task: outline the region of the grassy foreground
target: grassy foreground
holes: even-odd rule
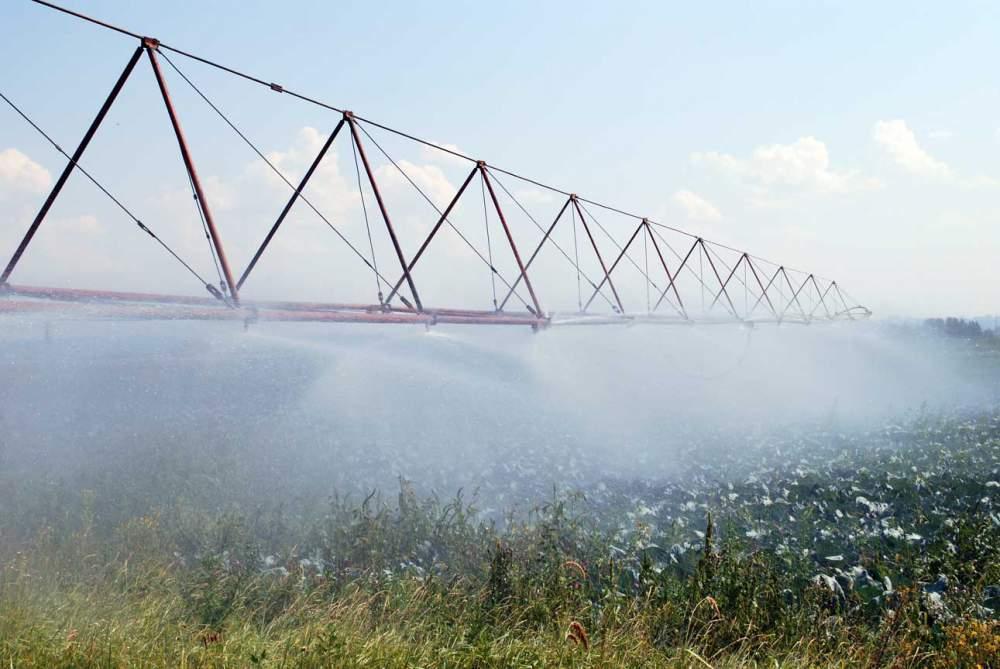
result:
[[[250,506],[215,499],[215,509],[189,490],[154,489],[166,476],[163,467],[123,488],[119,480],[41,483],[8,481],[0,529],[0,667],[731,667],[735,666],[1000,667],[1000,517],[997,510],[1000,423],[995,415],[893,428],[890,448],[845,449],[843,439],[804,439],[801,453],[784,444],[777,465],[755,452],[756,472],[742,471],[725,483],[706,477],[661,485],[608,481],[574,494],[553,493],[526,512],[488,520],[459,495],[450,501],[419,494],[404,480],[393,498],[333,499],[319,509],[290,513],[279,504]]]

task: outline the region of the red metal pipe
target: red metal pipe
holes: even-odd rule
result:
[[[245,320],[274,321],[419,324],[427,325],[444,324],[528,325],[534,328],[546,327],[549,323],[548,319],[525,315],[521,316],[489,312],[462,314],[385,311],[376,308],[368,311],[323,311],[267,309],[228,309],[211,306],[150,304],[63,302],[43,300],[22,300],[0,299],[0,314],[40,313],[55,313],[80,317],[158,320]]]
[[[422,311],[423,307],[396,234],[392,224],[362,143],[356,128],[356,122],[351,112],[344,112],[344,117],[349,125],[352,137],[362,161],[367,176],[387,229],[403,273],[415,302],[417,309]]]
[[[109,302],[146,303],[172,305],[220,306],[219,302],[213,298],[153,293],[146,293],[14,285],[8,284],[0,294],[0,298],[8,296],[57,301],[80,302]],[[241,306],[249,308],[306,311],[385,311],[384,305],[376,304],[308,302],[294,301],[242,301]],[[494,311],[444,308],[426,308],[423,313],[430,315],[461,316],[477,317],[494,314]],[[398,313],[418,313],[411,309],[390,309]]]
[[[144,38],[143,43],[147,53],[170,119],[180,150],[182,157],[194,187],[198,200],[198,204],[204,216],[206,224],[220,264],[231,300],[235,305],[239,305],[238,288],[235,282],[217,229],[215,224],[181,126],[170,96],[167,86],[154,51],[159,45],[158,41],[148,38]]]
[[[33,221],[0,277],[0,286],[6,283],[48,212],[55,201],[72,172],[75,168],[89,144],[133,70],[143,51],[143,47],[139,46],[134,52],[85,134]]]
[[[322,147],[271,228],[237,283],[237,289],[241,289],[249,274],[254,268],[262,254],[269,244],[280,226],[306,186],[343,126],[345,122],[342,118]]]
[[[528,276],[526,267],[522,260],[490,180],[484,162],[480,161],[478,164],[478,168],[485,183],[517,264],[520,271],[518,280],[523,279],[528,290],[534,306],[536,315],[542,316],[541,306]]]

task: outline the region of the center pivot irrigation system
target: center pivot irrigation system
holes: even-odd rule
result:
[[[630,323],[798,323],[866,318],[871,312],[851,299],[835,281],[790,268],[500,168],[210,60],[42,0],[32,2],[139,41],[75,151],[69,155],[25,111],[0,90],[0,98],[68,161],[0,276],[0,314],[43,312],[81,318],[310,321],[432,324],[439,323],[527,325],[536,328],[565,324]],[[207,280],[147,225],[81,163],[86,149],[142,58],[147,58],[175,135],[213,262],[216,278]],[[202,286],[207,294],[196,296],[25,286],[9,280],[73,171],[83,175]],[[289,187],[290,195],[238,278],[234,273],[168,87],[162,61]],[[292,301],[253,301],[242,298],[244,286],[299,200],[328,227],[358,262],[353,270],[373,273],[378,301],[354,304]],[[298,183],[294,184],[176,64],[169,55],[181,57],[334,113],[336,124]],[[414,271],[444,227],[481,261],[493,292],[491,309],[437,308],[424,303]],[[306,196],[306,188],[338,136],[350,143],[370,253],[366,253]],[[409,163],[393,159],[371,133],[380,132],[467,164],[468,174],[443,208],[438,206],[406,168]],[[436,221],[420,242],[405,246],[414,232],[394,227],[391,203],[376,177],[394,173],[430,206],[426,223]],[[481,192],[486,249],[471,241],[453,219],[475,180]],[[376,255],[373,233],[385,242],[399,275],[391,281]],[[507,179],[546,195],[529,209]],[[381,223],[370,221],[362,175],[378,211]],[[546,311],[542,304],[562,299],[574,308]],[[375,146],[382,165],[373,165],[366,147]],[[593,212],[616,219],[618,226],[604,225]],[[512,214],[524,223],[523,230],[510,223]],[[472,277],[454,276],[455,284],[470,282]],[[500,257],[508,258],[509,271],[501,269]],[[608,228],[623,228],[616,237]]]

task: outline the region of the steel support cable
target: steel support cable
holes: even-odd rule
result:
[[[689,265],[685,262],[684,256],[680,255],[659,231],[650,229],[670,251],[674,255],[676,259],[685,264],[673,275],[673,285],[676,286],[676,282],[679,277],[681,271],[685,269],[701,283],[702,291],[707,288],[700,273],[701,269],[697,272]],[[678,307],[673,304],[667,296],[668,290],[663,292],[664,299],[680,313],[684,315]],[[699,247],[699,263],[701,263],[701,251]],[[669,288],[670,283],[667,284]]]
[[[725,295],[726,301],[723,305],[737,320],[741,320],[734,305],[731,297],[726,289],[729,279],[723,281],[712,258],[713,252],[725,269],[730,271],[730,279],[735,273],[734,269],[729,267],[718,255],[718,252],[711,250],[703,240],[700,245],[703,250],[718,284],[720,288],[709,308],[710,312],[718,301],[718,297]]]
[[[356,174],[359,196],[361,203],[370,249],[372,261],[372,265],[375,276],[377,294],[380,305],[384,303],[383,295],[379,281],[378,276],[377,262],[373,242],[366,202],[361,178],[360,167],[355,143],[352,140],[351,145],[356,170]]]
[[[573,226],[573,237],[575,264],[577,268],[578,307],[578,311],[582,312],[583,308],[582,301],[582,294],[579,264],[578,242],[575,207],[571,207],[571,213]]]
[[[187,172],[190,187],[202,227],[209,249],[210,253],[219,283],[220,289],[223,293],[227,292],[228,288],[223,276],[222,272],[206,220],[203,212],[201,203],[198,198],[197,192],[192,178],[190,172]]]
[[[316,106],[342,114],[344,110],[333,105],[297,92],[280,85],[170,45],[160,42],[159,47],[256,84],[266,87],[275,92],[285,94]],[[409,140],[475,164],[478,160],[433,142],[355,114],[355,119]],[[142,35],[60,6],[46,0],[31,0],[37,4],[109,30],[137,39],[143,39]],[[502,173],[522,181],[568,197],[569,192],[509,170],[490,165],[491,170]],[[598,201],[580,197],[579,201],[641,221],[644,217]],[[689,232],[650,220],[652,224],[695,239],[699,237]],[[738,249],[716,242],[711,242],[715,245],[735,252],[743,253]],[[753,259],[779,266],[778,264],[756,255],[750,255]],[[817,276],[818,279],[831,280],[825,277]]]
[[[500,280],[527,309],[531,311],[530,306],[504,277],[493,265],[446,216],[444,221]],[[429,197],[367,131],[364,125],[358,124],[359,128],[378,149],[382,154],[421,196],[439,215],[443,216],[443,212]]]
[[[791,299],[782,311],[782,318],[794,302],[797,305],[804,321],[808,322],[808,318],[803,307],[799,299],[799,295],[802,289],[805,285],[805,280],[797,290],[792,284],[786,269],[782,271],[786,283],[792,295]]]
[[[505,193],[535,226],[541,232],[545,234],[546,230],[527,210],[519,200],[506,187],[500,179],[494,174],[494,179]],[[561,254],[578,272],[583,272],[580,268],[569,255],[550,235],[548,239],[551,243]],[[599,292],[600,296],[607,302],[609,306],[613,306],[612,302],[597,285],[586,273],[582,273],[583,279],[587,281],[589,285]],[[492,174],[492,168],[488,169]]]
[[[649,262],[648,241],[649,233],[647,227],[643,232],[644,267],[648,276],[649,268]],[[650,292],[651,282],[647,281],[646,286],[647,315],[651,312],[651,297]]]
[[[743,281],[745,290],[744,301],[744,318],[748,318],[749,316],[748,312],[749,308],[749,287],[747,281],[747,265],[748,259],[744,254]]]
[[[705,316],[705,291],[707,287],[704,281],[704,274],[703,270],[704,264],[704,245],[699,239],[698,246],[699,268],[699,281],[701,285],[701,307],[702,315]]]
[[[207,281],[147,226],[129,209],[78,162],[74,162],[71,156],[64,151],[58,143],[1,91],[0,97],[9,106],[64,157],[74,164],[75,168],[79,171],[123,212],[143,231],[159,244],[172,256],[213,295],[228,305],[232,306],[229,302],[211,283]]]
[[[735,278],[737,282],[742,284],[747,292],[748,291],[755,297],[759,297],[750,290],[748,285],[745,280],[746,267],[744,265],[744,276],[743,280],[738,274],[733,271],[733,268],[728,265],[718,252],[711,248],[714,245],[710,243],[706,243],[707,253],[711,253],[715,258],[723,267],[726,271],[731,273],[731,278]],[[737,266],[743,259],[744,253],[741,252],[741,256],[739,260],[737,260]],[[717,300],[721,295],[721,291],[713,299]],[[759,299],[763,299],[762,295]]]
[[[285,176],[265,155],[226,115],[220,108],[216,105],[160,50],[161,55],[171,67],[197,94],[242,140],[288,187],[295,191],[296,187]],[[300,193],[298,197],[339,237],[358,258],[374,271],[379,280],[387,285],[391,285],[385,277],[378,273],[377,267],[372,264],[365,257],[307,197],[304,193]],[[168,48],[161,44],[160,49]]]
[[[498,310],[498,303],[496,289],[496,278],[495,280],[496,270],[494,264],[492,251],[491,238],[489,228],[489,220],[485,188],[485,180],[480,172],[481,189],[483,208],[485,235],[486,234],[488,256],[490,268],[490,277],[493,299],[494,310]]]
[[[623,247],[615,239],[600,223],[586,207],[581,205],[583,211],[612,242],[619,251],[624,251]],[[659,290],[659,286],[648,276],[648,272],[644,272],[634,260],[633,260],[626,250],[624,256],[643,276],[647,282],[652,283],[653,287]]]
[[[649,223],[654,226],[680,234],[693,239],[701,239],[706,243],[722,249],[742,254],[745,252],[737,248],[715,241],[705,239],[684,230],[649,219]],[[582,201],[634,218],[638,218],[637,216],[602,204],[580,198]],[[750,258],[769,265],[776,268],[783,266],[766,258],[746,252]],[[825,280],[828,278],[816,275],[818,279]],[[801,271],[785,266],[790,271]]]
[[[849,316],[848,317],[853,319],[852,312],[858,309],[864,309],[866,313],[870,313],[866,308],[860,305],[846,290],[842,292],[838,283],[833,283],[844,307],[844,312]],[[850,301],[854,303],[854,306],[850,306],[845,298],[845,294]]]

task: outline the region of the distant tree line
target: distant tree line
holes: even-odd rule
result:
[[[944,336],[967,338],[971,339],[994,335],[993,331],[988,329],[984,330],[978,322],[974,320],[968,320],[960,318],[950,317],[946,318],[932,318],[925,320],[924,325],[929,329]]]

